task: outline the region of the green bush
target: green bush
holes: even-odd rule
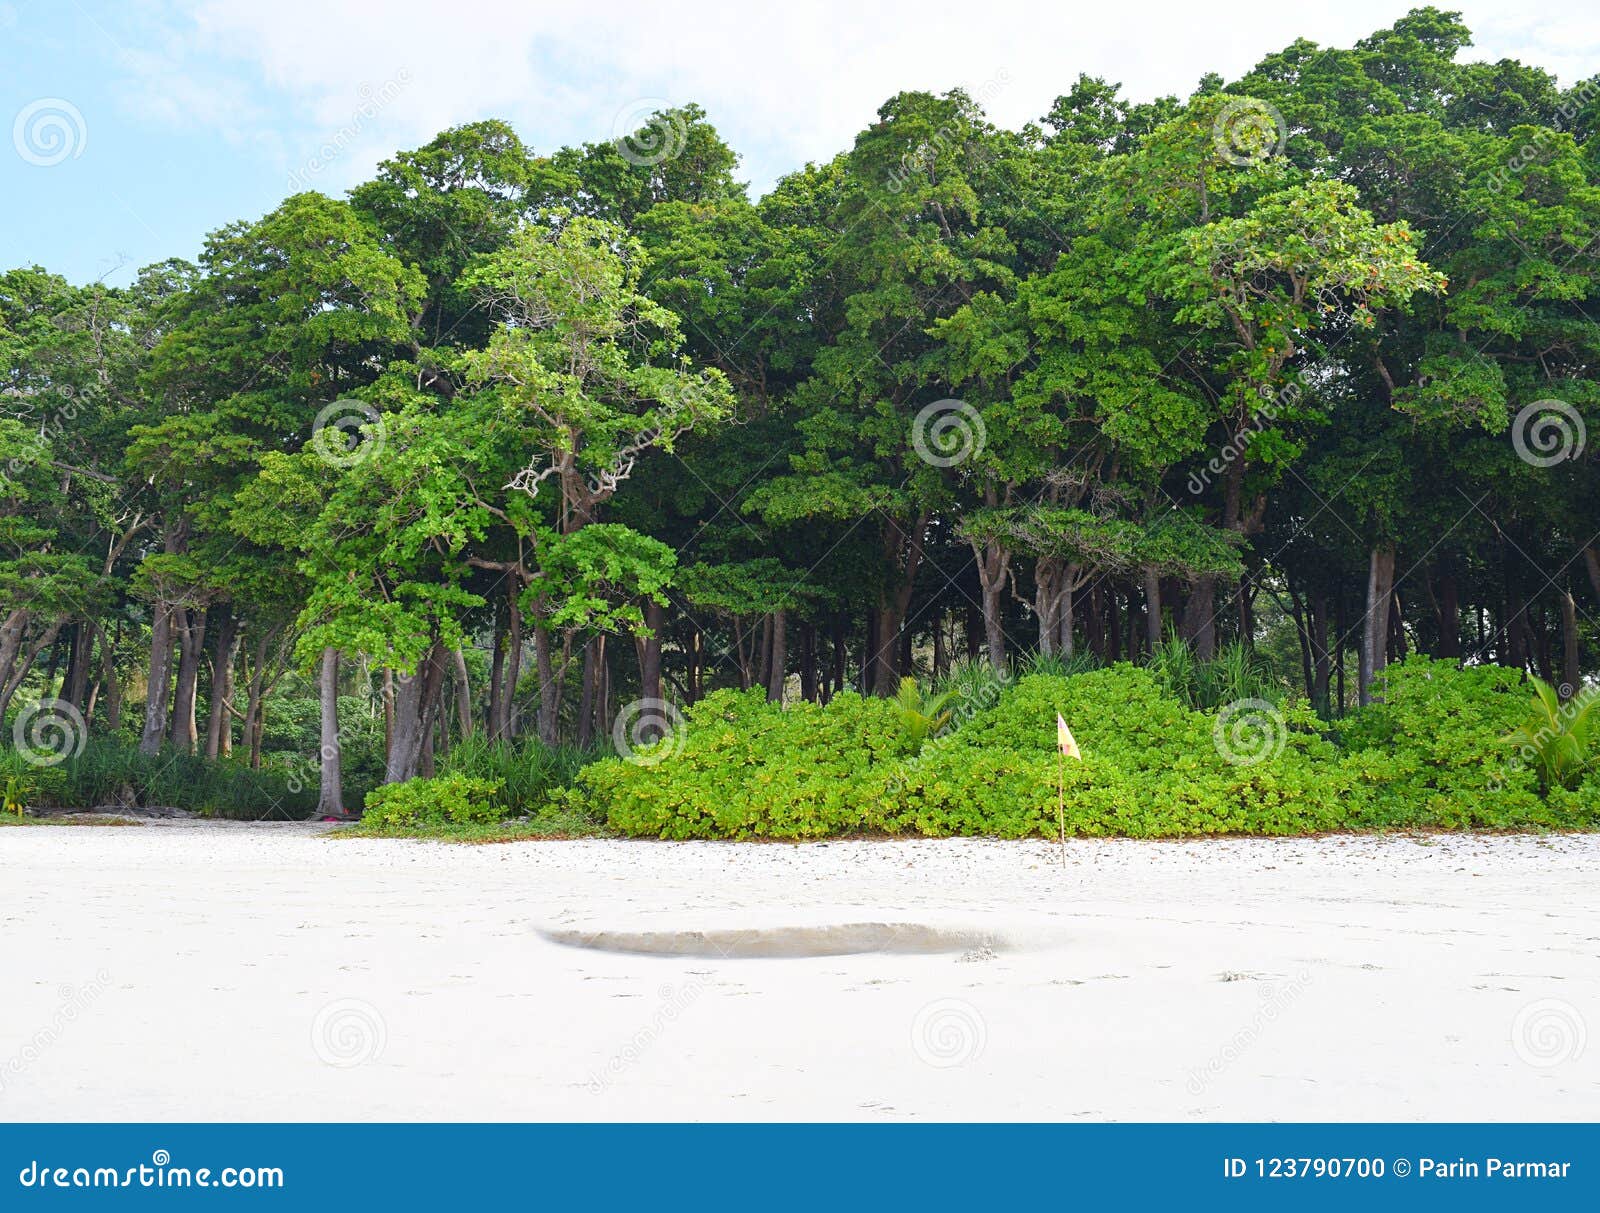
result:
[[[604,761],[587,768],[559,799],[627,834],[673,838],[804,838],[846,833],[1024,836],[1057,832],[1057,778],[1063,779],[1065,825],[1072,834],[1174,837],[1225,834],[1295,834],[1385,828],[1590,828],[1600,823],[1600,779],[1539,796],[1539,779],[1502,739],[1526,713],[1526,692],[1514,671],[1415,659],[1390,667],[1383,702],[1352,715],[1335,735],[1305,704],[1248,696],[1199,712],[1171,692],[1164,672],[1124,665],[1071,675],[1033,674],[989,688],[968,712],[956,707],[951,731],[919,741],[894,702],[842,694],[825,707],[801,703],[779,710],[757,692],[719,692],[689,711],[686,729],[640,759]],[[1084,754],[1081,761],[1057,758],[1056,713],[1066,717]],[[1263,690],[1242,665],[1233,665],[1236,689]],[[1218,676],[1204,688],[1214,695],[1227,681]]]
[[[374,831],[399,830],[445,826],[488,825],[502,821],[505,815],[499,799],[503,787],[499,782],[460,774],[446,774],[431,778],[419,778],[400,783],[380,786],[366,795],[362,827]]]
[[[812,837],[884,829],[882,806],[872,794],[884,770],[915,751],[894,702],[841,692],[826,707],[802,701],[781,710],[767,703],[762,692],[721,690],[708,696],[688,711],[686,727],[640,755],[603,761],[586,768],[561,803],[605,818],[611,827],[627,834],[676,838]]]

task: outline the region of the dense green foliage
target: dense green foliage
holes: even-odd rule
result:
[[[1167,691],[1153,672],[1126,665],[1068,676],[1025,675],[950,733],[918,743],[891,706],[845,694],[823,708],[806,705],[780,712],[753,693],[720,692],[697,705],[678,744],[645,762],[611,759],[585,769],[566,801],[600,815],[622,833],[668,837],[799,838],[841,833],[1054,835],[1058,778],[1063,779],[1066,825],[1071,834],[1169,837],[1220,834],[1290,834],[1349,829],[1438,828],[1592,828],[1600,823],[1600,770],[1590,767],[1574,791],[1541,798],[1535,773],[1520,766],[1502,736],[1528,709],[1515,672],[1414,658],[1389,670],[1386,702],[1359,711],[1333,737],[1305,706],[1273,707],[1264,701],[1245,720],[1191,708]],[[1055,751],[1055,713],[1069,719],[1084,758],[1062,763]]]
[[[388,159],[343,198],[308,191],[209,235],[197,260],[148,266],[127,286],[75,285],[37,265],[0,272],[0,739],[18,798],[185,807],[246,817],[371,809],[380,823],[496,823],[553,812],[641,834],[800,837],[847,831],[1034,833],[1054,819],[1049,721],[1065,712],[1086,752],[1066,776],[1074,831],[1147,835],[1586,821],[1600,578],[1600,463],[1585,435],[1600,434],[1600,78],[1562,83],[1536,65],[1473,62],[1459,15],[1423,7],[1346,48],[1293,42],[1233,81],[1207,74],[1189,96],[1132,101],[1104,79],[1078,77],[1036,122],[1002,129],[966,91],[897,93],[837,156],[795,169],[758,200],[737,179],[739,159],[697,105],[663,110],[620,139],[536,150],[504,121],[469,122]],[[1258,763],[1235,759],[1264,720],[1272,751]],[[60,767],[23,773],[43,736]]]

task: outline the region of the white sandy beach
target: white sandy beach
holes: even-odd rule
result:
[[[321,837],[323,826],[150,823],[142,827],[0,829],[0,1119],[1450,1119],[1591,1119],[1600,1113],[1600,974],[1600,837],[1411,837],[1185,843],[1071,842],[1065,871],[1053,845],[969,840],[754,845],[593,841],[476,847]],[[654,956],[563,946],[540,933],[747,931],[712,941],[804,946],[781,928],[861,924],[860,942],[940,946],[928,929],[952,931],[950,950],[797,957]]]

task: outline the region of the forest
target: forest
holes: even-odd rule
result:
[[[1422,826],[1591,826],[1600,820],[1600,781],[1588,758],[1600,627],[1600,468],[1585,439],[1600,415],[1600,330],[1588,309],[1600,286],[1600,77],[1565,87],[1535,64],[1476,61],[1458,15],[1424,7],[1347,48],[1291,43],[1236,81],[1207,74],[1187,98],[1127,99],[1116,82],[1080,75],[1036,122],[1006,130],[984,116],[1004,73],[981,90],[899,93],[834,159],[797,168],[755,199],[709,114],[687,102],[618,137],[544,151],[492,118],[456,127],[390,159],[342,198],[308,191],[208,235],[198,258],[145,266],[130,285],[74,284],[38,265],[0,273],[0,768],[8,803],[167,805],[235,817],[367,814],[368,830],[444,824],[740,837],[872,832],[1186,834]],[[1083,761],[1058,770],[1056,715],[1076,733]]]

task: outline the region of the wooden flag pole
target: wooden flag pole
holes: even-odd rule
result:
[[[1064,818],[1064,775],[1065,753],[1058,751],[1058,822],[1060,841],[1060,854],[1063,867],[1067,867],[1067,857]]]
[[[1063,867],[1067,867],[1067,856],[1064,817],[1064,778],[1065,758],[1069,755],[1081,761],[1081,753],[1062,715],[1058,711],[1057,720],[1058,764],[1058,822],[1061,858]]]

